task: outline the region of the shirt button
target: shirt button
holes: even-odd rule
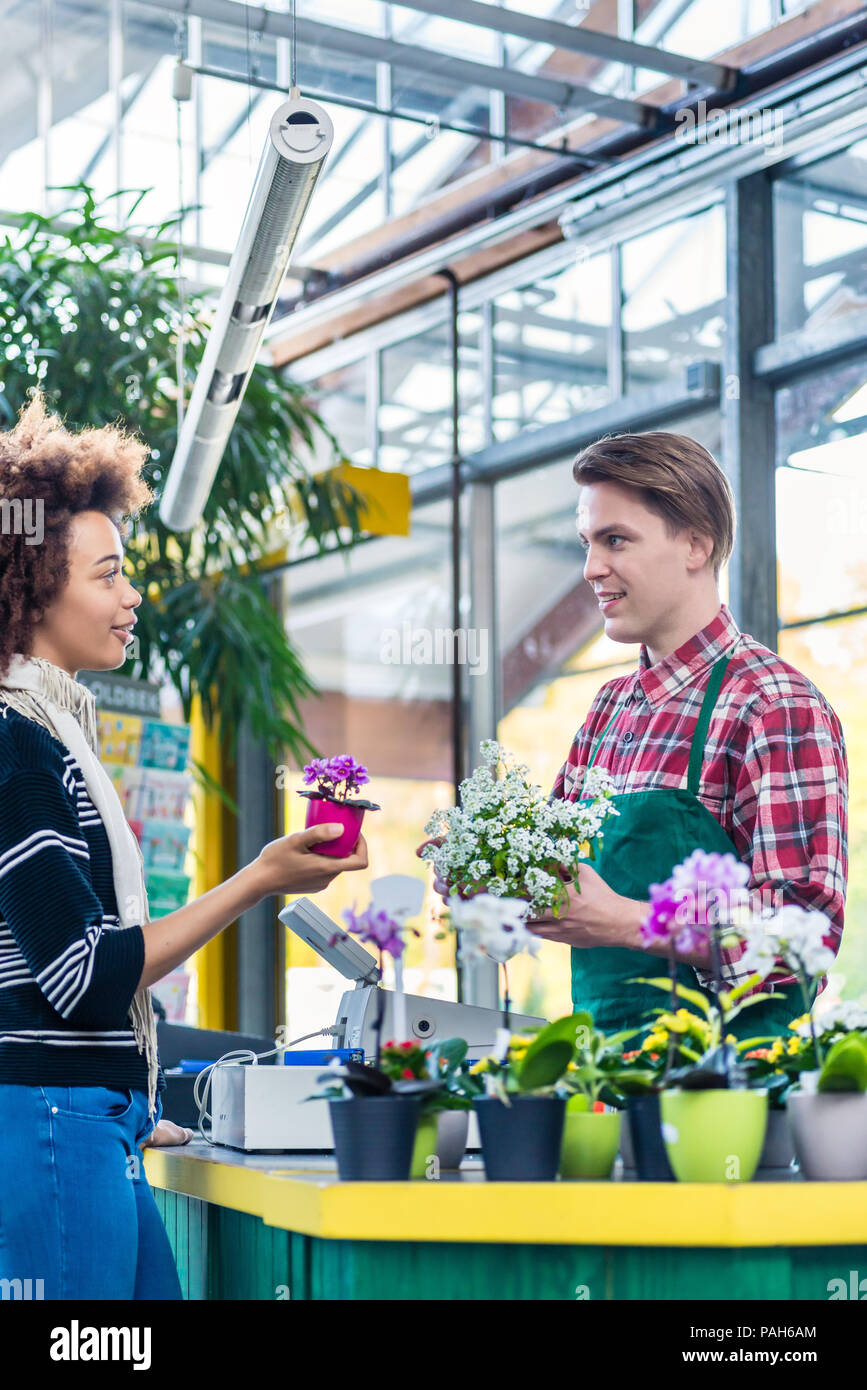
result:
[[[632,743],[635,734],[631,731],[627,731],[623,737],[623,742],[627,744]]]
[[[51,1109],[54,1114],[58,1113],[58,1107],[56,1106],[52,1106]]]

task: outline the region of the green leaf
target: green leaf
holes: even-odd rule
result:
[[[772,994],[764,992],[754,995],[747,999],[743,1000],[733,1008],[727,1009],[725,1015],[726,1024],[737,1016],[745,1009],[753,1005],[761,1003],[769,999],[775,998]]]
[[[582,1012],[562,1017],[543,1028],[528,1048],[520,1065],[514,1069],[521,1091],[540,1089],[553,1084],[560,1078],[575,1054],[577,1031],[582,1028],[592,1028],[592,1018],[589,1013]]]
[[[674,987],[677,997],[691,1003],[696,1007],[700,1008],[706,1017],[710,1016],[711,1006],[702,994],[698,991],[677,983]],[[670,979],[663,977],[648,978],[640,977],[633,977],[629,983],[641,983],[664,990],[670,994],[672,990],[672,984]]]
[[[867,1092],[867,1035],[860,1032],[851,1032],[838,1039],[829,1050],[821,1070],[817,1085],[820,1092]]]

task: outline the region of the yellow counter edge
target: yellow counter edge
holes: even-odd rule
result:
[[[867,1183],[640,1184],[615,1182],[493,1183],[472,1182],[340,1183],[331,1178],[289,1169],[265,1171],[246,1170],[164,1149],[145,1149],[145,1169],[150,1185],[260,1217],[267,1225],[325,1239],[522,1244],[726,1247],[845,1245],[867,1243]]]

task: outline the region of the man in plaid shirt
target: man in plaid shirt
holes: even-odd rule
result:
[[[694,440],[661,431],[606,438],[581,453],[572,470],[581,489],[578,513],[579,535],[586,552],[584,575],[596,592],[606,634],[615,641],[642,644],[637,672],[605,683],[595,698],[550,794],[575,800],[591,758],[612,777],[616,794],[685,788],[692,740],[713,666],[723,657],[729,658],[704,742],[697,799],[727,835],[750,874],[748,889],[754,905],[795,904],[828,915],[827,944],[837,950],[842,934],[846,879],[847,765],[842,724],[818,689],[801,673],[739,628],[719,595],[718,572],[732,550],[735,504],[726,478],[710,454]],[[618,892],[618,867],[609,865],[604,879],[589,862],[579,867],[580,894],[569,885],[569,905],[560,918],[546,917],[527,923],[538,935],[573,946],[573,962],[618,959],[608,950],[583,958],[584,948],[642,949],[639,927],[650,906],[644,893]],[[678,954],[708,988],[712,978],[707,953]],[[740,950],[723,952],[723,977],[731,986],[747,976],[736,967]],[[783,968],[772,976],[778,987],[794,982]],[[661,882],[682,856],[678,853],[668,869],[653,876]],[[665,944],[646,949],[666,957]]]

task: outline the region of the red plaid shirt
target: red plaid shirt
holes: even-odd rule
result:
[[[837,950],[842,937],[847,865],[847,813],[848,773],[844,737],[839,719],[816,687],[803,675],[749,635],[741,633],[724,604],[711,623],[668,657],[651,667],[643,645],[637,672],[605,683],[597,695],[554,784],[551,796],[573,800],[580,795],[582,774],[618,702],[629,696],[627,705],[604,739],[594,764],[610,773],[617,793],[656,788],[685,788],[691,743],[712,666],[722,655],[731,654],[707,735],[698,798],[725,830],[750,869],[749,892],[759,891],[776,906],[789,902],[828,915],[832,949]],[[724,951],[724,975],[732,985],[747,977],[735,967],[743,948]],[[710,972],[696,969],[701,984],[710,984]],[[773,977],[778,984],[792,983],[794,976],[782,974]]]

